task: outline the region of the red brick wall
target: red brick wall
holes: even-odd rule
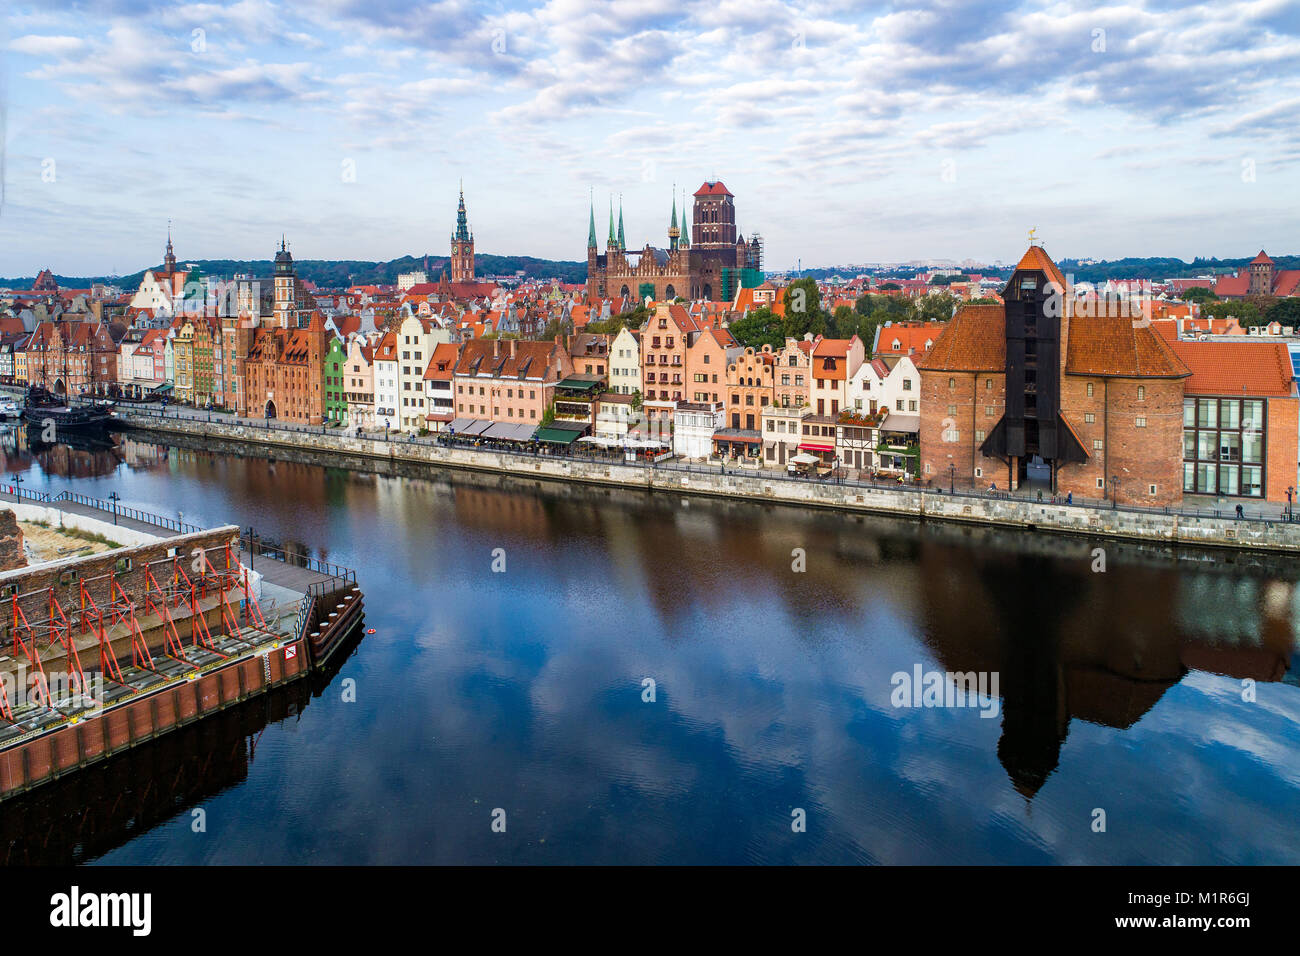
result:
[[[1286,489],[1297,484],[1298,426],[1300,422],[1300,400],[1293,398],[1274,398],[1268,400],[1266,413],[1267,431],[1265,438],[1266,448],[1266,498],[1273,502],[1286,502]]]
[[[1061,467],[1058,476],[1058,491],[1088,498],[1109,497],[1111,476],[1119,476],[1118,502],[1160,507],[1182,502],[1182,421],[1183,379],[1137,379],[1088,377],[1067,375],[1062,378],[1062,412],[1076,430],[1090,459],[1084,464]],[[1093,396],[1086,394],[1089,383],[1093,385]],[[1094,448],[1094,441],[1102,441],[1102,449]],[[1137,419],[1145,419],[1145,426],[1138,426]],[[1150,490],[1152,483],[1157,487],[1153,495]],[[1095,421],[1086,421],[1090,413]]]
[[[985,456],[978,450],[983,438],[976,439],[976,432],[989,433],[1005,411],[1005,374],[999,373],[921,371],[921,403],[920,448],[921,478],[939,487],[948,487],[951,480],[959,488],[986,488],[995,481],[999,488],[1007,488],[1008,467],[999,460]],[[943,432],[950,419],[958,434],[958,441],[944,441]],[[956,465],[955,476],[950,472],[950,465]],[[956,406],[955,414],[950,414],[949,406]],[[986,414],[989,407],[993,408],[993,416]],[[992,382],[992,388],[985,387],[988,381]]]

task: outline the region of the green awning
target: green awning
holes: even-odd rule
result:
[[[169,391],[173,389],[173,383],[164,383],[151,390],[154,392],[162,392]]]
[[[548,442],[560,444],[572,444],[582,433],[581,431],[568,429],[548,427],[540,427],[533,436],[533,440],[541,442]]]
[[[599,388],[603,383],[599,380],[594,380],[575,378],[567,378],[557,383],[556,387],[561,389],[587,391],[591,391]]]

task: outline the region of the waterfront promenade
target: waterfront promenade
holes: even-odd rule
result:
[[[1035,497],[859,480],[823,480],[800,478],[765,470],[674,461],[628,462],[620,458],[559,454],[449,443],[434,436],[416,438],[295,425],[270,421],[256,422],[204,411],[118,407],[119,423],[134,430],[232,442],[264,450],[287,449],[331,456],[337,464],[362,470],[379,470],[378,462],[411,464],[694,495],[704,495],[958,522],[1182,544],[1283,552],[1300,551],[1300,524],[1285,521],[1284,509],[1264,504],[1238,519],[1231,508],[1143,509],[1093,501],[1040,501]]]

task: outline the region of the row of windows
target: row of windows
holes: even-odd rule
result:
[[[477,406],[479,415],[487,416],[487,408],[483,404]],[[514,413],[516,409],[508,407],[506,417],[511,418],[516,417]],[[456,407],[458,412],[465,412],[467,406],[462,403],[458,403]],[[529,418],[534,420],[537,418],[536,409],[529,409]],[[493,405],[493,417],[500,417],[500,408]],[[474,414],[475,405],[468,405],[468,414]],[[523,418],[523,411],[520,409],[519,419]]]
[[[1193,493],[1257,497],[1263,497],[1263,468],[1259,465],[1220,464],[1184,461],[1184,492]]]
[[[536,399],[536,389],[529,389],[527,396],[530,399]],[[481,396],[486,395],[485,386],[478,386],[478,394]],[[514,398],[514,388],[507,388],[507,398]],[[464,394],[466,386],[457,385],[457,394]],[[524,398],[524,388],[519,388],[519,398]],[[474,395],[474,386],[470,385],[468,395]]]

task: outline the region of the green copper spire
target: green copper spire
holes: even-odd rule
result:
[[[618,228],[618,247],[621,251],[626,249],[625,242],[622,205],[622,199],[620,195],[620,204]]]
[[[457,215],[457,227],[452,239],[458,240],[469,241],[471,237],[468,230],[467,217],[463,193],[463,182],[461,183],[459,201]]]
[[[612,194],[610,200],[609,232],[607,242],[607,248],[617,248],[617,242],[615,234],[613,209],[612,204]]]
[[[672,203],[672,212],[669,229],[668,228],[669,246],[671,250],[676,250],[679,246],[680,231],[678,227],[675,192],[674,188]]]
[[[594,221],[594,203],[589,200],[590,217],[589,226],[589,232],[588,247],[593,249],[597,247],[597,242]]]
[[[687,206],[684,197],[683,204],[683,211],[681,235],[678,245],[685,246],[689,246],[690,242],[688,227]]]

